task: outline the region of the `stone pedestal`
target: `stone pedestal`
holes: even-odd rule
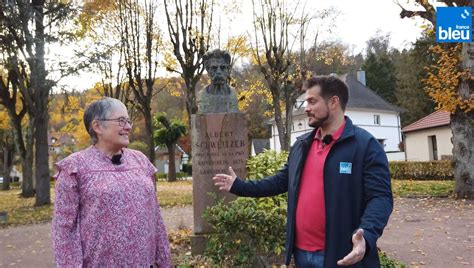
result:
[[[206,243],[205,235],[212,232],[212,228],[202,217],[203,212],[208,207],[215,205],[215,199],[208,193],[214,193],[228,201],[234,200],[237,197],[231,194],[220,192],[213,182],[212,177],[218,173],[224,173],[228,174],[228,168],[230,165],[239,177],[246,177],[246,163],[249,153],[247,126],[244,114],[240,113],[220,113],[218,114],[200,114],[192,115],[191,119],[192,131],[192,153],[193,175],[193,199],[194,227],[192,239],[192,252],[194,255],[203,253]]]

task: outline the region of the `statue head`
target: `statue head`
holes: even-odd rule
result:
[[[229,78],[230,74],[230,68],[231,58],[230,54],[226,51],[215,49],[217,50],[210,51],[205,54],[203,58],[204,66],[212,82],[212,85],[222,85],[226,84]]]

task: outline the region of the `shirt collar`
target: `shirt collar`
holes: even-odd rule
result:
[[[338,140],[341,136],[345,127],[346,123],[346,118],[344,118],[344,120],[340,127],[333,133],[332,134],[333,141]],[[317,130],[314,138],[320,140],[322,140],[321,133],[321,128],[320,126]]]

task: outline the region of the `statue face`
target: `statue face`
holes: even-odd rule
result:
[[[210,59],[209,60],[207,70],[210,77],[212,81],[212,84],[217,85],[221,85],[226,83],[228,78],[230,74],[230,70],[229,66],[225,61],[223,58],[212,58]]]

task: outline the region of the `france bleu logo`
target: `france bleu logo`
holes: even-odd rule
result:
[[[352,163],[348,162],[340,162],[340,174],[352,174]]]
[[[472,42],[472,7],[438,7],[436,11],[436,42],[465,42],[469,43]]]

